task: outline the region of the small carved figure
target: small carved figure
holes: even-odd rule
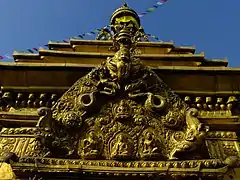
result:
[[[145,138],[143,148],[143,153],[151,154],[159,152],[158,151],[158,147],[156,145],[154,137],[150,132],[147,132],[145,136]]]
[[[131,147],[128,141],[124,135],[120,134],[117,138],[117,142],[115,144],[112,149],[111,156],[114,159],[124,159],[130,157],[131,153]]]
[[[148,160],[153,159],[159,157],[160,153],[160,150],[158,146],[159,146],[158,141],[152,132],[151,132],[148,131],[143,134],[143,137],[141,141],[142,143],[140,145],[139,150],[140,148],[139,154],[140,152],[140,157],[145,160],[146,159]]]
[[[131,68],[130,61],[130,54],[129,49],[125,48],[126,47],[121,47],[119,51],[115,53],[114,57],[112,58],[108,58],[106,62],[106,66],[109,71],[110,74],[112,78],[118,80],[116,81],[121,82],[124,80],[129,77],[130,71],[130,66]]]
[[[90,131],[87,138],[83,140],[83,148],[84,158],[87,159],[91,159],[96,158],[99,154],[98,140],[95,134],[93,133],[95,132]]]
[[[128,49],[125,47],[121,47],[120,50],[115,53],[114,57],[110,58],[109,56],[104,64],[104,65],[110,76],[106,77],[98,77],[100,78],[97,84],[98,89],[101,94],[111,95],[112,96],[116,94],[116,91],[120,89],[120,84],[129,77],[131,65],[130,58],[130,54],[129,49]]]
[[[115,116],[114,115],[115,119],[116,120],[121,120],[129,118],[131,115],[131,107],[129,106],[127,101],[125,100],[121,100],[119,104],[118,103],[114,109],[113,109]]]

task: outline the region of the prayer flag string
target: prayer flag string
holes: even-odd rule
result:
[[[146,15],[154,11],[159,7],[162,6],[168,2],[168,0],[160,0],[158,1],[151,6],[153,7],[146,8],[148,9],[143,12],[137,14],[141,18]],[[76,36],[71,37],[69,38],[76,39],[83,39],[87,36],[93,36],[98,34],[101,30],[102,29],[97,28],[92,31],[83,33]],[[32,53],[38,53],[38,52],[40,48],[36,48],[30,48],[23,52],[28,53],[34,54]],[[13,57],[10,55],[6,54],[4,55],[0,55],[0,60],[8,59],[9,60],[13,60]],[[147,36],[156,41],[161,41],[158,37],[150,34],[147,34]],[[62,42],[69,43],[69,39],[66,39],[64,40],[58,42]],[[42,46],[44,47],[48,47],[48,44],[46,44]],[[109,28],[109,26],[105,26],[108,28]]]
[[[141,18],[149,13],[153,12],[154,11],[159,7],[164,5],[169,1],[167,0],[161,0],[157,1],[154,5],[153,3],[152,7],[149,8],[143,12],[142,12],[137,15]]]

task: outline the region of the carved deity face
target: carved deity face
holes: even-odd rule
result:
[[[116,32],[120,32],[122,29],[126,29],[133,33],[139,28],[139,25],[137,21],[134,17],[130,16],[121,16],[123,17],[116,18],[114,26]]]

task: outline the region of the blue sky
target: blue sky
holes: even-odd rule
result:
[[[50,40],[62,40],[75,35],[90,31],[96,28],[102,27],[108,24],[109,18],[113,11],[123,4],[124,0],[31,0],[0,0],[0,55],[10,54],[15,50],[21,51],[30,48],[42,46]],[[240,0],[234,0],[229,1],[225,0],[169,0],[167,4],[150,13],[142,18],[142,24],[146,32],[157,36],[164,41],[174,41],[176,45],[195,46],[197,49],[197,53],[204,52],[207,58],[217,58],[221,59],[228,58],[230,67],[240,67],[240,60],[238,60],[239,53],[240,31]],[[158,0],[126,0],[130,7],[134,8],[138,12],[142,12],[153,5]]]

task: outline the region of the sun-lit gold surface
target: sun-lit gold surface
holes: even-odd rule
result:
[[[209,60],[205,58],[203,53],[194,55],[195,47],[175,47],[172,42],[166,43],[159,43],[149,42],[136,12],[124,4],[122,8],[117,9],[110,18],[111,31],[106,27],[100,31],[95,41],[76,40],[72,39],[69,43],[61,43],[49,42],[49,50],[40,49],[39,54],[32,54],[14,53],[15,63],[0,64],[0,120],[1,124],[0,141],[0,156],[1,160],[0,177],[12,179],[80,179],[203,179],[239,179],[239,173],[239,103],[240,85],[238,81],[240,69],[227,68],[227,60]]]

